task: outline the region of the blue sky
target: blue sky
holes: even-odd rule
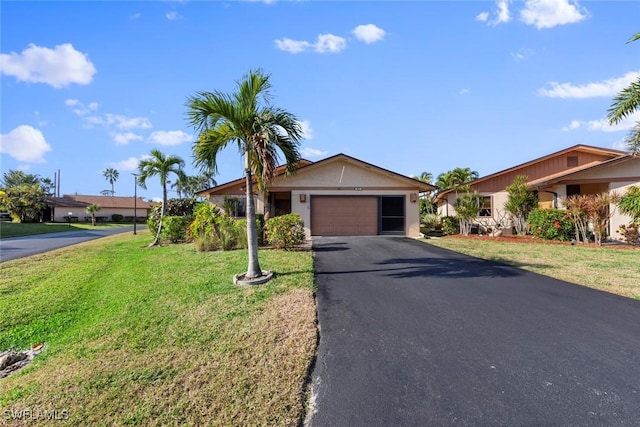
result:
[[[154,148],[183,157],[189,174],[197,173],[191,164],[194,130],[187,125],[185,99],[197,91],[231,91],[248,69],[261,68],[272,76],[276,105],[292,112],[300,119],[306,134],[301,154],[313,161],[342,152],[407,176],[429,171],[435,176],[454,167],[471,167],[483,176],[578,143],[622,149],[622,140],[639,115],[611,128],[604,119],[613,96],[640,73],[640,43],[624,43],[640,29],[640,2],[548,0],[509,1],[485,2],[323,2],[319,1],[219,2],[1,2],[1,170],[18,169],[53,178],[55,170],[61,169],[61,193],[97,194],[110,187],[101,174],[107,166],[120,170],[115,195],[133,196],[135,165]],[[220,156],[219,184],[242,176],[242,159],[232,145]],[[154,180],[138,194],[150,199],[161,196],[160,185]]]

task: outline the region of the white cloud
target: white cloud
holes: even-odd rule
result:
[[[489,16],[489,12],[484,11],[484,12],[479,13],[475,18],[476,20],[481,22],[485,22],[488,20]]]
[[[136,140],[143,140],[143,137],[134,133],[130,132],[122,133],[118,133],[112,132],[111,135],[113,138],[114,142],[118,145],[125,145],[129,144],[129,142]]]
[[[166,15],[165,15],[168,20],[177,20],[183,17],[177,12],[175,11],[169,11],[171,12],[167,12]]]
[[[382,29],[373,24],[367,24],[365,25],[359,25],[353,29],[353,33],[357,39],[366,43],[369,44],[382,40],[387,33]]]
[[[30,165],[26,164],[21,164],[16,167],[17,171],[18,170],[25,172],[29,170],[30,170]]]
[[[182,131],[179,130],[175,131],[156,131],[151,134],[148,139],[148,142],[153,143],[164,146],[172,146],[191,141],[194,140],[192,136]]]
[[[346,46],[346,41],[344,38],[330,34],[320,34],[317,39],[316,43],[314,47],[317,52],[322,53],[329,52],[336,53],[342,51]]]
[[[610,97],[615,95],[632,82],[637,80],[640,76],[640,72],[629,72],[621,77],[609,79],[601,82],[595,82],[584,85],[575,85],[571,83],[566,83],[550,82],[551,89],[547,89],[541,88],[536,92],[541,96],[556,98],[580,98],[603,97]]]
[[[471,91],[467,88],[462,88],[458,93],[461,95],[465,95],[469,93]]]
[[[0,135],[0,152],[5,153],[17,160],[22,162],[33,163],[41,163],[45,162],[44,155],[48,152],[52,150],[51,146],[47,143],[41,131],[25,124],[17,127],[7,134]]]
[[[517,60],[522,60],[527,58],[535,53],[533,50],[526,48],[521,48],[514,52],[510,52],[510,56]]]
[[[526,24],[532,25],[539,29],[547,28],[551,28],[555,26],[580,22],[588,17],[589,13],[587,9],[580,6],[577,0],[526,0],[524,9],[520,11],[520,20]]]
[[[298,122],[302,130],[303,138],[308,140],[313,139],[313,129],[312,129],[310,121],[306,120],[303,120]]]
[[[299,53],[304,51],[312,47],[312,44],[306,41],[298,41],[287,38],[280,39],[273,41],[278,49],[291,53]]]
[[[76,107],[71,109],[75,114],[79,116],[83,116],[91,112],[95,112],[98,108],[98,103],[92,102],[87,106],[79,100],[75,99],[65,99],[65,105],[69,107]]]
[[[120,130],[143,129],[148,129],[152,127],[151,122],[146,117],[132,117],[116,114],[108,113],[102,116],[88,116],[84,118],[85,122],[89,125],[101,125],[107,127],[115,127]]]
[[[274,43],[278,49],[291,53],[300,53],[309,50],[313,50],[319,53],[324,53],[328,52],[335,53],[342,51],[346,46],[346,39],[332,34],[319,34],[314,44],[307,41],[288,39],[290,38],[279,39],[275,40]]]
[[[136,157],[130,157],[127,159],[118,162],[108,163],[107,166],[113,167],[121,171],[133,171],[137,169],[140,161],[145,159],[152,158],[148,155],[143,155],[138,158]]]
[[[135,20],[139,19],[142,15],[141,13],[136,13],[129,16],[130,21],[131,20]]]
[[[511,17],[509,9],[510,0],[498,0],[496,3],[497,6],[496,17],[492,22],[492,25],[495,25],[508,22],[511,20]]]
[[[577,120],[572,120],[570,124],[562,129],[566,131],[584,127],[589,131],[597,131],[610,132],[627,131],[633,128],[640,120],[640,111],[637,111],[632,114],[617,124],[613,125],[610,125],[608,119],[604,118],[596,120],[583,121]]]
[[[97,70],[86,54],[75,50],[71,43],[58,45],[52,49],[31,44],[19,54],[14,52],[7,54],[0,54],[0,73],[7,75],[14,76],[20,81],[49,84],[55,88],[61,88],[73,83],[85,85],[90,83]]]
[[[300,150],[302,157],[307,158],[316,158],[325,156],[328,153],[325,151],[323,151],[309,147],[305,147]]]

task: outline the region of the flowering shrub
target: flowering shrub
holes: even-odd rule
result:
[[[453,235],[459,233],[459,222],[457,217],[453,216],[446,216],[441,218],[441,230],[444,235]]]
[[[267,219],[265,228],[266,232],[267,243],[279,249],[291,250],[296,245],[305,241],[304,223],[299,214],[288,214]]]
[[[628,225],[621,225],[619,231],[619,232],[625,240],[628,243],[635,246],[640,244],[640,225],[630,224]]]
[[[527,220],[530,233],[535,236],[550,240],[571,240],[574,234],[574,226],[566,211],[555,209],[535,209],[530,212]]]

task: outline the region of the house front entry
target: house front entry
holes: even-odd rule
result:
[[[271,217],[289,214],[291,213],[291,191],[287,192],[273,192],[269,193],[268,200],[267,211],[270,217]]]

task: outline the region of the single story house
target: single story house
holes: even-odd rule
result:
[[[538,194],[540,208],[564,208],[562,200],[570,195],[589,194],[596,194],[608,191],[615,191],[622,196],[631,185],[640,186],[640,159],[622,151],[584,145],[576,145],[565,149],[472,181],[469,185],[483,196],[478,222],[490,218],[499,218],[504,211],[504,205],[508,198],[506,187],[511,184],[517,175],[527,176],[529,188]],[[455,190],[446,190],[437,196],[438,212],[441,216],[455,216],[454,203],[457,195]],[[630,222],[630,217],[620,213],[614,204],[610,208],[614,214],[611,219],[609,234],[614,239],[620,237],[616,232],[620,226]]]
[[[277,176],[270,184],[268,192],[256,194],[256,212],[264,214],[266,218],[291,213],[298,213],[304,221],[306,236],[349,236],[398,235],[418,237],[420,233],[419,204],[419,193],[434,191],[435,187],[415,179],[382,168],[344,154],[338,154],[314,163],[304,159],[300,162],[294,175],[285,177],[285,167],[277,168]],[[236,202],[233,210],[234,216],[241,217],[245,215],[245,179],[241,178],[197,193],[198,196],[205,197],[212,203],[222,207],[232,199]]]
[[[53,197],[47,198],[46,202],[49,209],[44,220],[50,220],[54,222],[68,222],[71,215],[71,221],[90,221],[91,215],[86,211],[86,207],[92,204],[99,205],[101,209],[94,214],[101,221],[111,221],[114,214],[118,214],[123,216],[124,221],[128,221],[133,222],[134,212],[139,222],[145,221],[155,203],[144,201],[142,198],[110,196],[76,195],[64,195],[61,197]]]

